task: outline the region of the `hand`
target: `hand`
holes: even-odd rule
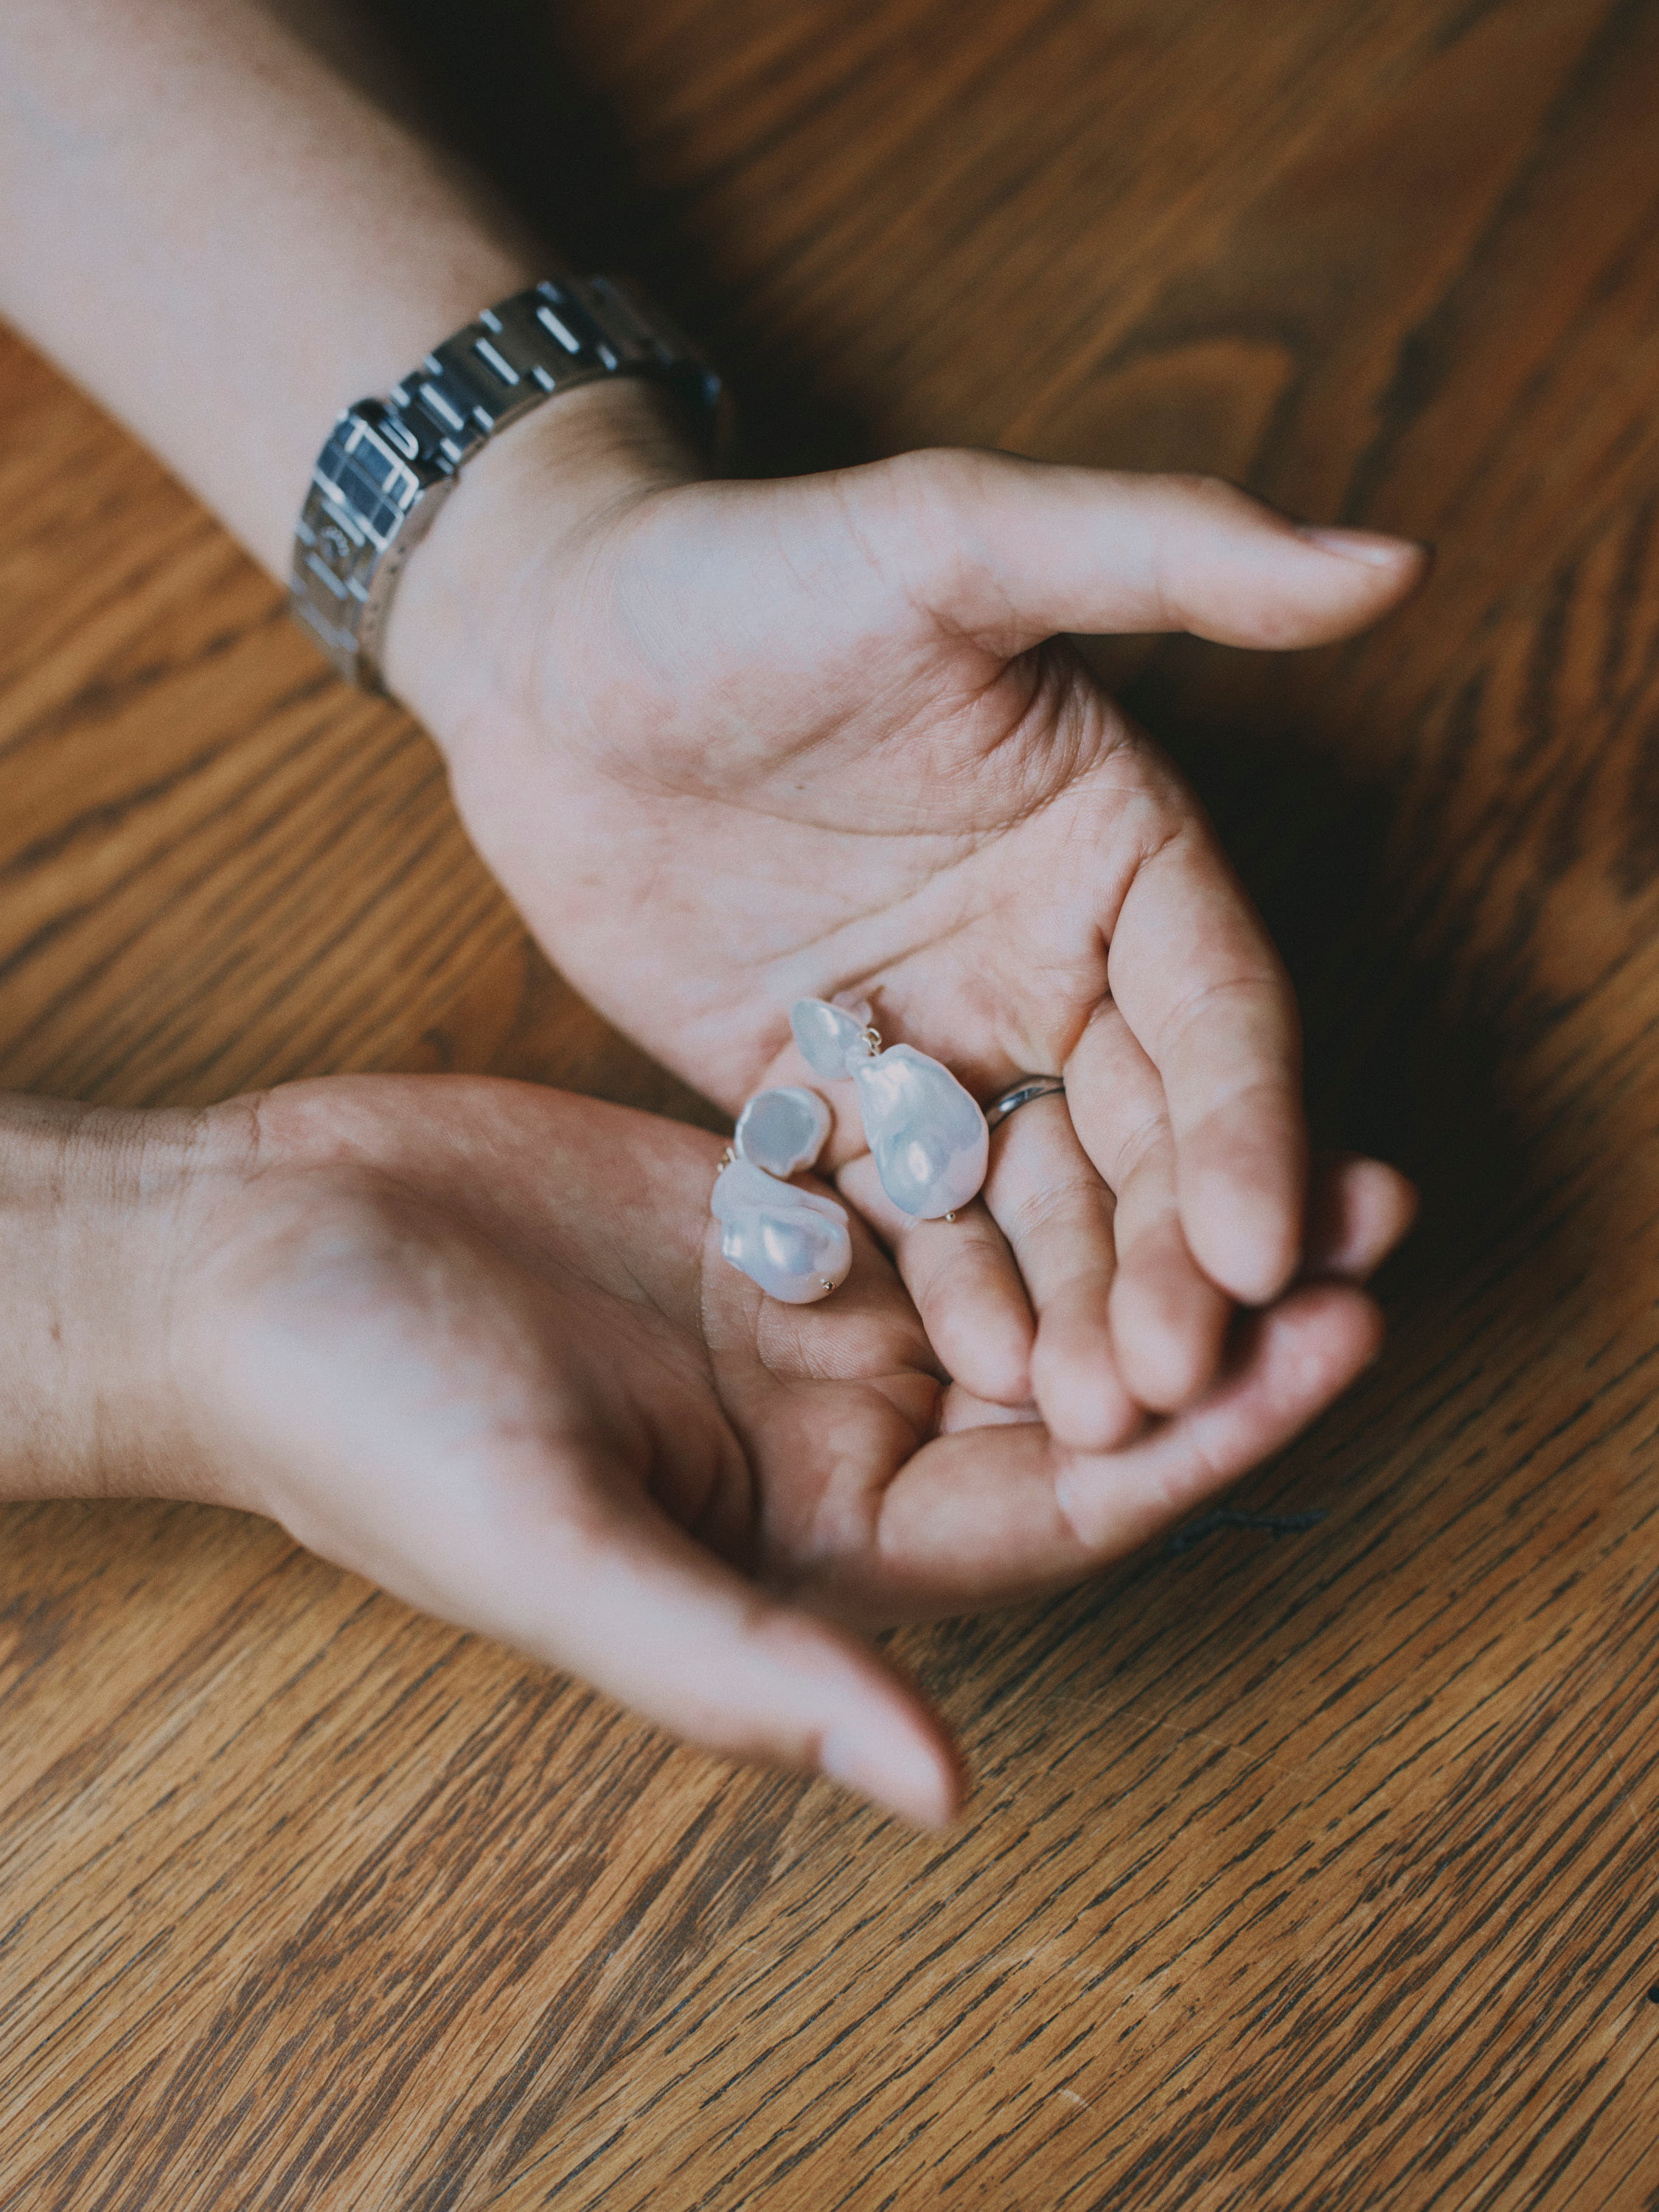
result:
[[[1221,483],[1048,467],[991,453],[934,452],[791,483],[695,483],[640,392],[574,395],[532,418],[549,446],[487,455],[406,575],[391,636],[392,674],[448,750],[458,801],[480,848],[568,975],[624,1028],[730,1109],[765,1081],[817,1081],[787,1044],[787,1009],[799,994],[866,993],[884,1036],[934,1053],[984,1100],[1024,1072],[1064,1073],[1066,1101],[1024,1109],[995,1139],[984,1202],[956,1224],[909,1223],[884,1201],[846,1089],[833,1085],[841,1185],[886,1237],[941,1359],[982,1401],[1036,1407],[1055,1436],[1084,1450],[1121,1443],[1143,1414],[1194,1404],[1215,1376],[1236,1303],[1267,1306],[1295,1276],[1306,1246],[1307,1173],[1295,1006],[1282,967],[1192,795],[1167,761],[1121,714],[1058,632],[1187,629],[1233,644],[1302,647],[1346,635],[1395,605],[1421,574],[1419,549],[1361,533],[1303,530]]]
[[[1404,1226],[1404,1186],[1385,1169],[1343,1162],[1321,1178],[1316,1263],[1326,1271],[1241,1332],[1224,1376],[1200,1405],[1103,1455],[1069,1450],[1031,1422],[991,1425],[959,1395],[948,1406],[914,1309],[871,1237],[856,1224],[854,1273],[823,1305],[778,1306],[723,1261],[707,1206],[720,1146],[707,1134],[613,1106],[484,1078],[392,1078],[307,1082],[196,1117],[23,1108],[65,1123],[36,1176],[8,1176],[9,1314],[3,1358],[16,1361],[29,1316],[56,1310],[71,1326],[55,1368],[46,1339],[3,1378],[14,1414],[6,1441],[47,1437],[30,1474],[0,1464],[0,1491],[118,1486],[210,1499],[272,1516],[304,1544],[417,1605],[577,1674],[701,1745],[830,1774],[923,1824],[950,1818],[961,1784],[948,1737],[920,1697],[854,1631],[966,1611],[1072,1583],[1159,1531],[1291,1437],[1374,1353],[1381,1332],[1375,1307],[1354,1285]],[[33,1419],[21,1401],[50,1371],[58,1401]]]

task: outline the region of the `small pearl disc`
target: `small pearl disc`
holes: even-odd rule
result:
[[[793,1086],[768,1089],[752,1097],[745,1104],[737,1123],[733,1143],[737,1155],[778,1177],[786,1177],[816,1163],[830,1132],[832,1119],[825,1102],[807,1088]]]

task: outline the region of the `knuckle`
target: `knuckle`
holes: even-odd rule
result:
[[[914,496],[952,505],[981,492],[1000,457],[974,448],[953,447],[921,447],[897,458],[889,465]]]
[[[1243,520],[1258,518],[1264,511],[1260,501],[1233,482],[1215,473],[1199,471],[1182,471],[1170,480],[1186,498],[1216,520]]]
[[[1174,1000],[1165,1012],[1158,1038],[1159,1049],[1179,1048],[1200,1025],[1212,1026],[1231,1015],[1247,1036],[1253,1029],[1271,1034],[1283,1028],[1295,1006],[1286,979],[1267,969],[1251,967],[1202,979]],[[1245,1078],[1247,1084],[1263,1080],[1253,1056]]]
[[[1170,1142],[1170,1123],[1164,1113],[1159,1109],[1151,1111],[1126,1131],[1119,1142],[1113,1164],[1115,1187],[1120,1191],[1154,1167],[1167,1171],[1167,1155]]]
[[[983,511],[999,471],[999,456],[965,447],[921,448],[884,465],[902,543],[909,547],[905,566],[927,597],[946,602],[961,596],[981,574],[985,558]]]
[[[1094,1175],[1081,1172],[1060,1176],[1029,1193],[1007,1208],[1001,1222],[1006,1235],[1018,1249],[1023,1243],[1054,1231],[1089,1235],[1110,1230],[1112,1211],[1109,1194]]]

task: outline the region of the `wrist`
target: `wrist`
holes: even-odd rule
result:
[[[556,395],[476,455],[399,580],[388,618],[383,664],[389,689],[416,713],[451,762],[467,735],[530,699],[536,643],[562,589],[573,585],[605,530],[653,493],[705,474],[690,434],[669,395],[646,378],[621,377]]]
[[[204,1171],[228,1150],[226,1128],[216,1116],[172,1111],[122,1112],[13,1095],[0,1097],[0,1235],[7,1261],[0,1282],[0,1499],[116,1495],[205,1497],[177,1396],[171,1353],[173,1315],[190,1271],[188,1255]]]

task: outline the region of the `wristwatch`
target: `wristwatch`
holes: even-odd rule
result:
[[[320,642],[339,674],[372,691],[383,690],[380,656],[387,612],[398,574],[457,482],[462,465],[483,443],[556,392],[613,376],[645,376],[666,383],[712,446],[723,419],[721,379],[664,313],[620,277],[597,276],[544,282],[488,309],[434,349],[385,397],[362,399],[343,411],[318,459],[297,526],[290,592],[291,611]]]

